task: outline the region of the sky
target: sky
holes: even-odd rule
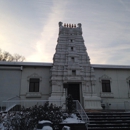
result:
[[[126,65],[130,65],[130,0],[0,0],[0,47],[3,51],[7,51],[13,54],[17,53],[24,56],[26,58],[25,62],[53,62],[53,56],[55,52],[55,49],[57,42],[59,28],[58,24],[59,22],[75,24],[82,23],[83,36],[89,57],[92,64],[105,64]]]

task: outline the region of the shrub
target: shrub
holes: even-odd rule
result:
[[[54,127],[54,130],[59,128],[58,127],[59,123],[62,122],[63,118],[63,114],[61,110],[61,107],[57,107],[56,105],[50,104],[48,103],[50,102],[46,102],[43,107],[42,105],[39,106],[35,105],[35,106],[28,108],[26,108],[22,107],[21,111],[17,112],[9,112],[7,115],[7,119],[5,120],[4,125],[7,129],[12,130],[32,130],[37,127],[38,121],[44,120],[48,120],[52,122]]]

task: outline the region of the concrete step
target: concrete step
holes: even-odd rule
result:
[[[121,128],[123,127],[119,128],[108,128],[104,127],[106,128],[88,128],[88,130],[130,130],[130,128]]]
[[[90,124],[130,124],[130,120],[128,121],[114,121],[110,122],[106,121],[92,121],[91,119]]]
[[[116,128],[125,127],[123,128],[130,127],[130,124],[90,124],[87,126],[92,127],[101,127],[101,128],[103,127],[114,128],[112,127]]]
[[[87,113],[87,115],[130,115],[130,112],[126,112],[120,113],[122,112],[115,112],[117,113],[113,112],[115,113],[111,112],[110,113],[102,112],[103,113],[100,112],[98,113]]]
[[[90,121],[88,125],[88,130],[108,130],[106,129],[111,130],[130,130],[130,113],[119,112],[115,113],[117,112],[111,113],[104,112],[106,113],[102,112],[99,112],[95,113],[87,113],[88,117],[89,117],[89,121]]]
[[[119,120],[126,121],[130,121],[130,118],[111,118],[113,117],[109,118],[102,118],[98,117],[100,118],[89,118],[89,120],[93,121],[91,120],[95,121],[99,121],[97,120],[102,121],[104,120],[105,121],[115,121],[113,120],[121,121]]]
[[[119,118],[117,117],[122,118],[126,118],[130,117],[130,115],[129,114],[125,115],[121,114],[123,115],[90,115],[88,114],[89,117],[94,118],[100,118],[98,117],[103,118],[112,118],[110,117],[117,118],[115,117]]]

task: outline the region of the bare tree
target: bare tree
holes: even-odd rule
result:
[[[0,61],[7,61],[11,62],[14,61],[19,62],[23,62],[25,59],[25,57],[21,55],[17,54],[15,54],[13,55],[6,51],[3,52],[0,48]]]
[[[14,56],[14,61],[16,61],[19,62],[17,61],[23,62],[25,59],[25,57],[18,54],[14,54],[13,58]]]

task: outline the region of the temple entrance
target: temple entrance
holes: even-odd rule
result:
[[[70,94],[72,95],[73,99],[73,100],[77,100],[80,101],[80,84],[78,83],[68,83],[67,86],[67,95]]]

